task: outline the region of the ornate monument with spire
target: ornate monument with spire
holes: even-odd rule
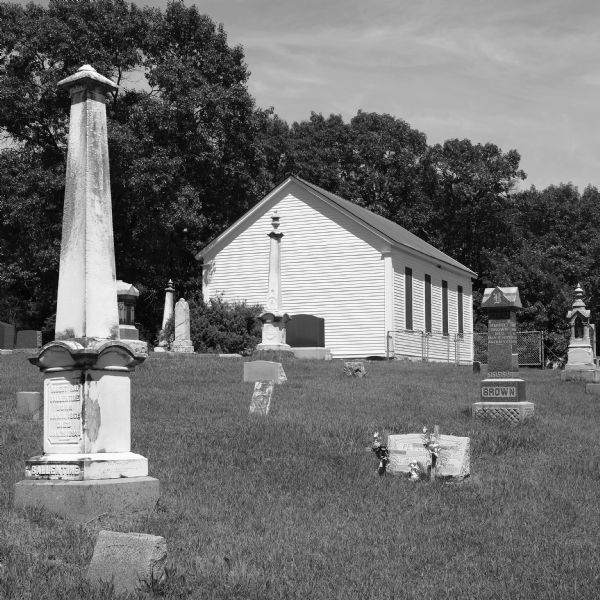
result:
[[[119,331],[105,103],[117,86],[86,64],[76,73],[57,84],[71,94],[71,106],[56,322],[55,341],[46,344],[31,361],[44,374],[44,426],[43,453],[26,460],[25,479],[15,485],[15,506],[38,505],[68,518],[88,520],[98,514],[152,508],[158,499],[159,482],[148,476],[148,460],[130,450],[130,374],[147,356],[141,346],[119,340]]]

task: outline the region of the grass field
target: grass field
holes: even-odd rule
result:
[[[367,363],[367,379],[345,378],[341,362],[292,361],[284,364],[289,382],[276,388],[268,418],[248,415],[252,384],[242,383],[242,361],[191,357],[149,359],[132,376],[132,450],[149,457],[150,474],[161,481],[161,499],[155,511],[130,518],[105,517],[78,527],[39,510],[13,511],[12,486],[23,477],[25,459],[42,451],[42,423],[15,420],[15,391],[41,389],[42,375],[21,356],[0,357],[0,599],[107,599],[115,597],[109,588],[90,588],[83,579],[99,529],[144,532],[166,537],[169,551],[169,580],[160,592],[164,598],[267,599],[518,599],[595,599],[600,597],[598,530],[600,522],[600,448],[598,442],[600,402],[579,384],[561,382],[558,371],[524,370],[528,399],[536,403],[535,419],[515,428],[471,420],[468,408],[477,399],[480,377],[467,368],[399,362]],[[472,437],[471,478],[462,484],[416,483],[395,476],[377,477],[377,459],[367,450],[375,430],[408,434],[438,423],[442,433]]]

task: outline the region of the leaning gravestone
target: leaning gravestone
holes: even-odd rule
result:
[[[154,585],[162,583],[166,576],[165,567],[167,556],[167,546],[164,537],[141,533],[125,533],[103,530],[99,532],[93,555],[87,573],[87,579],[93,583],[112,583],[116,594],[134,593],[151,590]]]
[[[252,414],[257,414],[266,415],[269,413],[273,391],[274,384],[283,384],[287,379],[281,363],[259,360],[244,363],[244,369],[243,378],[244,382],[255,382],[254,390],[249,411]]]
[[[525,381],[519,376],[516,329],[516,311],[522,307],[517,287],[485,288],[481,307],[488,313],[488,369],[487,376],[481,383],[481,401],[473,404],[473,417],[497,420],[512,424],[516,424],[533,415],[534,404],[526,401],[526,392]]]
[[[175,304],[175,338],[172,344],[171,351],[178,353],[194,353],[193,343],[191,342],[189,304],[182,298]]]

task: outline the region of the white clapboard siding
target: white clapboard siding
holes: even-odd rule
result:
[[[460,274],[455,271],[439,267],[435,261],[429,262],[398,250],[393,254],[394,284],[394,315],[395,329],[393,349],[395,356],[445,362],[455,362],[458,354],[458,362],[465,364],[473,361],[472,332],[472,286],[470,277]],[[405,267],[412,268],[413,288],[413,331],[406,331],[405,296]],[[432,334],[425,336],[425,274],[432,276]],[[448,281],[448,322],[449,336],[443,336],[442,297],[442,280]],[[458,340],[458,285],[463,286],[463,322],[464,336]]]
[[[327,204],[307,194],[300,198],[289,194],[266,205],[229,244],[204,257],[211,275],[205,279],[205,296],[221,294],[226,301],[240,300],[263,305],[266,299],[268,279],[269,249],[272,213],[276,210],[281,218],[279,231],[284,234],[281,245],[282,308],[289,314],[312,314],[325,319],[325,343],[335,357],[385,355],[384,292],[384,275],[381,251],[376,246],[381,244],[381,240],[353,220]]]

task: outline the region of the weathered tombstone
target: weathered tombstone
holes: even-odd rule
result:
[[[412,463],[418,463],[425,473],[432,467],[432,456],[425,444],[425,435],[421,434],[409,434],[389,435],[387,445],[389,452],[389,463],[386,470],[393,474],[410,475]],[[441,434],[437,433],[436,438],[440,446],[435,468],[432,472],[432,477],[449,481],[461,481],[470,475],[470,438]]]
[[[564,380],[581,380],[594,383],[600,382],[600,371],[596,366],[595,361],[594,342],[593,344],[594,334],[593,327],[590,323],[590,310],[586,308],[583,298],[584,292],[579,283],[574,291],[574,301],[571,309],[566,316],[570,326],[571,332],[566,365],[560,377]]]
[[[516,329],[516,311],[522,307],[517,287],[485,288],[481,307],[488,313],[488,369],[487,376],[481,383],[480,402],[473,403],[473,415],[478,418],[499,420],[512,424],[516,424],[533,415],[534,404],[526,401],[525,381],[519,376]]]
[[[160,585],[166,578],[167,543],[163,537],[140,533],[125,533],[101,530],[98,535],[92,558],[87,571],[87,579],[93,583],[112,583],[115,594],[135,593],[152,590],[156,584]]]
[[[254,390],[250,405],[249,414],[255,414],[266,415],[269,413],[272,395],[273,394],[274,382],[270,380],[255,381]]]
[[[180,353],[193,353],[194,351],[193,345],[191,340],[189,306],[187,302],[182,298],[175,304],[175,337],[171,349],[173,352]]]
[[[249,411],[251,413],[265,415],[269,413],[273,391],[274,384],[281,384],[288,380],[281,364],[282,363],[258,360],[244,363],[243,382],[255,382],[254,390]]]
[[[29,392],[26,391],[22,392],[17,392],[16,396],[17,416],[21,418],[37,421],[43,417],[43,399],[40,392]]]
[[[165,331],[165,327],[170,318],[174,316],[174,295],[175,291],[172,280],[169,280],[166,288],[165,289],[165,299],[161,329],[159,335],[159,344],[154,349],[155,352],[165,352],[168,350],[169,344]]]
[[[21,330],[17,332],[15,348],[18,349],[32,349],[40,348],[42,344],[42,335],[41,331],[31,330]]]
[[[291,354],[291,348],[286,339],[286,326],[291,317],[282,310],[281,279],[281,240],[284,234],[278,231],[280,218],[275,212],[272,216],[272,231],[267,235],[270,239],[270,251],[268,279],[268,289],[265,309],[259,318],[262,323],[262,341],[257,346],[256,351],[273,351]]]
[[[117,280],[116,283],[118,308],[119,314],[119,329],[120,339],[139,340],[139,332],[135,326],[135,307],[139,294],[139,290],[134,286],[121,280]]]
[[[355,377],[361,378],[366,377],[366,372],[363,361],[345,361],[343,367],[343,371],[345,375]]]
[[[14,348],[15,342],[15,328],[12,324],[0,322],[0,349],[11,350]]]
[[[26,460],[25,479],[15,485],[14,502],[16,506],[39,506],[70,519],[86,521],[101,514],[153,508],[158,500],[159,486],[157,479],[148,477],[148,460],[130,450],[130,372],[148,356],[118,339],[118,318],[105,104],[111,92],[117,89],[113,82],[99,74],[90,65],[85,65],[74,75],[60,82],[58,86],[70,91],[71,109],[56,319],[56,340],[46,344],[30,361],[44,373],[44,415],[43,454]]]

